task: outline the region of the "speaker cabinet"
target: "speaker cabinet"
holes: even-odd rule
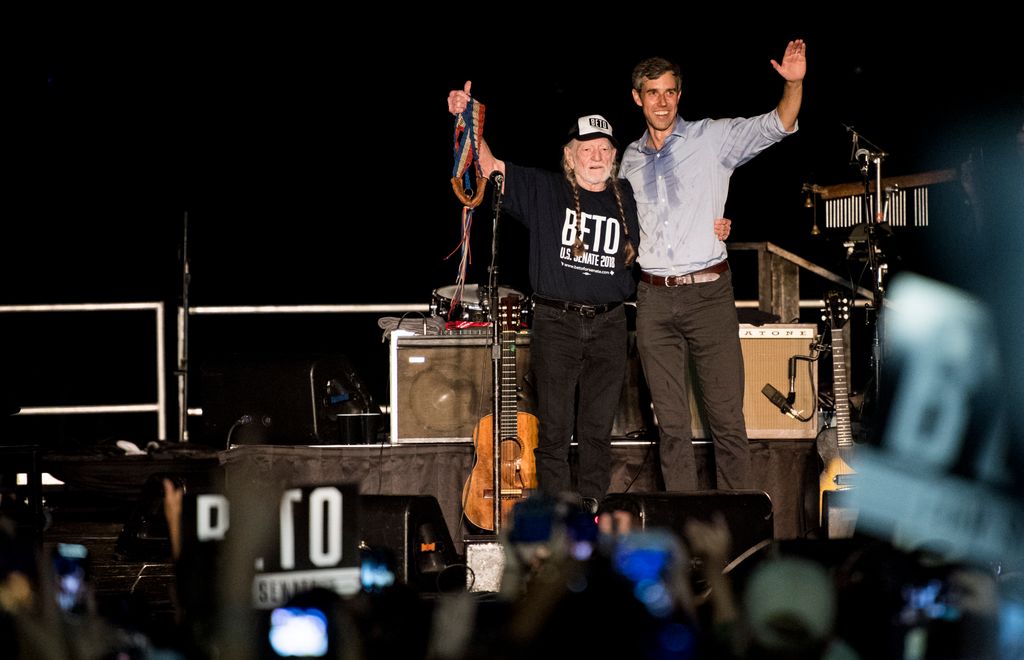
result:
[[[375,441],[381,415],[368,390],[344,355],[321,356],[278,356],[268,357],[236,356],[204,365],[201,370],[203,441],[217,447],[245,444],[315,445],[324,444],[364,444]]]
[[[763,395],[762,389],[768,382],[785,395],[789,391],[789,362],[794,355],[809,355],[809,349],[817,336],[817,327],[813,324],[768,324],[760,326],[741,324],[739,333],[744,363],[745,382],[743,410],[748,439],[788,439],[815,438],[818,429],[817,411],[806,424],[784,414]],[[817,374],[816,362],[795,361],[796,376],[795,387],[796,398],[793,408],[806,416],[811,411],[816,410]],[[691,389],[690,407],[693,421],[692,428],[694,438],[709,438],[703,413],[694,396],[698,389],[695,384]]]
[[[438,591],[443,585],[444,576],[461,565],[438,502],[433,496],[363,495],[359,497],[360,543],[373,548],[386,548],[395,555],[395,581],[417,587],[420,591]],[[465,579],[463,573],[453,577],[455,584]]]
[[[621,510],[630,512],[639,520],[642,529],[658,527],[667,528],[684,538],[684,529],[687,521],[691,519],[710,521],[716,512],[720,512],[725,516],[732,538],[733,559],[764,541],[772,541],[774,534],[773,511],[771,499],[764,491],[699,491],[691,492],[643,494],[621,493],[608,495],[602,502],[601,510]]]
[[[395,332],[391,333],[390,364],[391,443],[472,442],[473,431],[481,418],[493,411],[493,380],[490,330],[486,334],[401,336]],[[525,377],[529,368],[529,333],[518,333],[516,340],[516,363],[517,385],[522,392],[525,388]]]

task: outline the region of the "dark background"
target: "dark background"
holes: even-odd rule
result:
[[[17,131],[28,139],[11,194],[27,203],[9,207],[0,270],[0,304],[165,300],[171,310],[180,302],[183,217],[188,212],[192,305],[428,303],[433,290],[455,282],[457,259],[444,260],[459,242],[459,206],[451,192],[452,120],[445,107],[446,92],[472,78],[474,96],[487,105],[485,135],[499,158],[554,169],[571,120],[580,114],[603,113],[625,143],[643,132],[642,115],[630,99],[630,69],[642,57],[662,54],[683,66],[683,117],[747,116],[771,110],[781,94],[781,80],[769,64],[795,36],[808,42],[808,69],[799,131],[736,172],[727,209],[735,241],[774,241],[836,272],[847,273],[840,231],[810,237],[811,220],[800,185],[856,181],[846,123],[890,154],[882,171],[887,177],[958,166],[998,131],[1021,121],[1022,93],[1020,57],[1006,16],[905,19],[870,17],[769,19],[735,27],[736,17],[699,18],[682,13],[562,17],[540,13],[502,20],[392,12],[358,22],[346,15],[59,16],[45,23],[46,94]],[[45,324],[3,316],[4,379],[22,406],[150,400],[151,380],[127,375],[151,362],[149,321],[82,320],[71,315],[49,315]],[[319,351],[348,354],[380,400],[387,398],[387,355],[373,314],[195,319],[191,335],[193,363],[226,352]],[[527,292],[523,231],[510,220],[503,225],[500,268],[502,282]],[[477,212],[468,282],[485,282],[490,253],[491,213]],[[902,236],[893,267],[927,268],[931,227]],[[60,422],[42,433],[90,437],[121,432],[91,420],[81,433]],[[959,196],[947,195],[951,201],[932,209],[932,223],[957,222]],[[755,298],[756,272],[737,278],[738,298]],[[109,355],[137,348],[133,358]]]

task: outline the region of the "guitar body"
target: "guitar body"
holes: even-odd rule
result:
[[[538,420],[534,415],[523,412],[516,412],[518,435],[503,439],[500,447],[501,467],[501,523],[507,521],[515,504],[526,497],[537,487],[536,466],[534,454],[538,439]],[[474,431],[474,443],[476,450],[476,458],[473,469],[463,489],[464,512],[467,519],[476,526],[485,530],[494,530],[493,503],[494,483],[493,418],[491,414],[481,419]]]
[[[493,414],[483,417],[474,430],[474,441],[476,457],[473,469],[463,489],[463,513],[471,523],[480,529],[494,531],[501,529],[515,505],[537,487],[535,452],[538,440],[538,420],[534,415],[518,411],[516,379],[516,346],[515,339],[519,326],[520,300],[518,296],[509,296],[502,299],[498,312],[501,350],[499,365],[500,374],[496,374],[497,387],[494,409],[498,415],[501,443],[495,443]],[[494,499],[496,490],[500,500],[500,519],[495,522]]]
[[[835,428],[827,428],[820,434],[817,443],[817,449],[823,465],[819,478],[819,510],[823,517],[825,504],[824,499],[826,491],[842,490],[846,487],[840,486],[838,482],[842,475],[848,475],[856,473],[853,469],[841,455],[838,443],[838,435]]]

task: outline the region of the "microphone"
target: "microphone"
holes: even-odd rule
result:
[[[791,406],[795,403],[796,395],[795,391],[796,379],[796,366],[797,356],[793,356],[789,358],[788,367],[789,392],[785,400]]]
[[[496,213],[499,211],[502,203],[503,195],[503,175],[500,170],[495,170],[490,174],[489,179],[493,186],[492,195],[492,211]]]
[[[854,152],[854,158],[859,165],[861,173],[866,176],[870,167],[871,157],[871,153],[868,149],[860,148]]]
[[[772,404],[779,408],[781,412],[795,418],[795,413],[792,407],[787,401],[785,396],[770,384],[766,384],[762,389],[762,393],[770,400]]]

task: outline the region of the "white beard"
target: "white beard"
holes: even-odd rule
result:
[[[593,170],[589,169],[577,170],[575,174],[578,180],[592,186],[597,186],[605,183],[611,177],[611,167],[606,167],[599,170]]]

